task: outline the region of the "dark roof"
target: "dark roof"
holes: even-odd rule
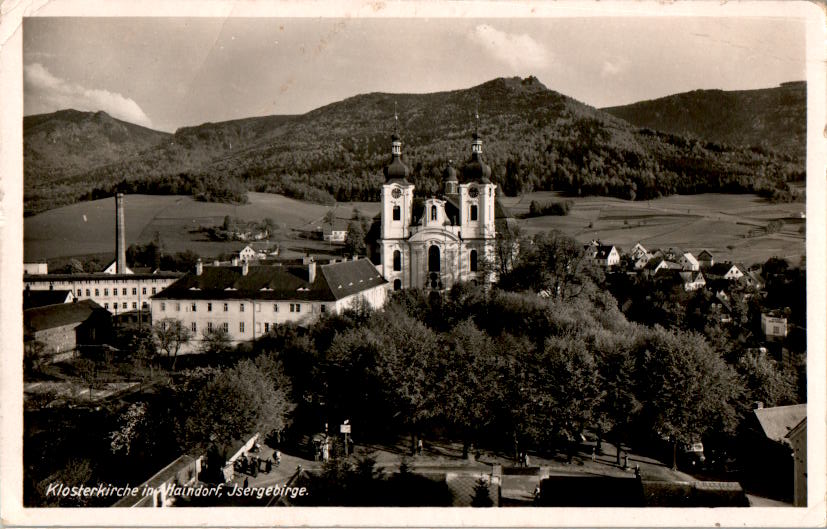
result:
[[[607,259],[612,250],[615,246],[613,245],[599,245],[596,249],[595,257],[599,259]]]
[[[473,153],[472,156],[465,164],[462,168],[462,174],[465,182],[471,182],[490,183],[491,169],[483,160],[481,154]]]
[[[708,258],[713,258],[714,256],[708,250],[704,249],[698,254],[698,258],[702,259],[703,260],[708,260]]]
[[[66,303],[51,305],[24,310],[24,326],[28,332],[32,332],[59,327],[66,325],[85,322],[93,316],[111,317],[108,311],[92,300],[85,300],[73,303]]]
[[[805,418],[807,414],[807,404],[795,404],[797,405],[781,406],[755,409],[753,411],[763,431],[767,438],[777,442],[785,442],[786,435]]]
[[[718,262],[711,266],[708,273],[715,275],[722,276],[726,274],[734,265],[733,263],[729,262]]]
[[[66,303],[71,290],[35,290],[25,289],[23,292],[23,310],[50,305]]]
[[[401,159],[401,155],[392,154],[392,161],[384,169],[384,173],[387,183],[395,183],[408,184],[407,177],[411,175],[411,170]],[[401,142],[400,138],[394,133],[392,137],[392,142]]]
[[[160,272],[141,274],[115,274],[93,273],[65,274],[27,274],[24,278],[24,282],[70,281],[102,280],[113,279],[172,279],[181,277],[183,274],[180,272],[158,271]]]
[[[292,264],[262,265],[249,265],[247,275],[242,275],[242,266],[204,266],[202,274],[189,273],[157,294],[152,299],[246,299],[281,300],[334,301],[376,286],[387,283],[368,259],[316,265],[316,276],[312,284],[308,282],[309,274],[307,265]]]
[[[443,173],[443,180],[446,182],[458,182],[456,169],[454,168],[451,160],[449,160],[447,165]]]

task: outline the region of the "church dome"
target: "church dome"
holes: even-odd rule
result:
[[[482,141],[476,131],[472,137],[472,155],[470,160],[462,167],[462,174],[465,182],[469,182],[490,183],[491,169],[482,159]]]
[[[411,174],[411,170],[401,159],[401,140],[398,135],[394,133],[392,137],[392,161],[384,169],[384,174],[387,182],[396,181],[401,181],[401,183],[408,183],[406,179]]]
[[[453,166],[453,161],[449,160],[447,165],[443,173],[443,181],[447,183],[448,182],[458,182],[457,173],[456,169]]]

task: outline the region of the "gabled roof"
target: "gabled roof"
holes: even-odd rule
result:
[[[108,311],[92,300],[84,300],[74,303],[63,303],[24,310],[24,326],[28,332],[32,332],[59,327],[66,325],[83,323],[93,316],[111,317]]]
[[[728,262],[717,262],[709,269],[709,273],[716,275],[722,276],[729,272],[733,267],[738,268],[735,264]]]
[[[698,254],[698,258],[702,260],[709,260],[713,258],[714,256],[708,250],[704,249]]]
[[[698,265],[699,263],[697,259],[690,253],[692,252],[686,252],[682,254],[682,257],[687,260],[690,264],[694,265]]]
[[[202,274],[189,273],[153,297],[153,299],[237,299],[278,300],[333,301],[387,283],[368,259],[316,265],[316,276],[312,283],[308,282],[309,276],[308,266],[299,264],[249,265],[247,275],[242,275],[242,266],[204,266]]]
[[[756,417],[763,431],[767,438],[777,442],[784,442],[787,434],[805,418],[807,414],[807,404],[795,404],[797,405],[782,406],[767,408],[761,408],[753,410]]]
[[[23,291],[23,310],[50,305],[66,303],[72,300],[72,292],[69,290],[33,290],[27,289]]]

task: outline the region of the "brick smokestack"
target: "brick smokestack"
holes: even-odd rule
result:
[[[125,227],[123,197],[124,197],[123,193],[116,193],[116,274],[126,274],[126,262]]]

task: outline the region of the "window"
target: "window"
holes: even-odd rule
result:
[[[257,312],[261,312],[261,304],[259,303],[255,303],[255,311]]]
[[[270,324],[266,322],[264,324],[264,328],[265,332],[269,332],[270,328]]]
[[[156,294],[156,287],[152,287],[151,291],[153,295]]]
[[[117,288],[113,288],[113,296],[117,297],[118,295],[118,290]]]
[[[99,291],[100,290],[96,288],[95,291],[95,296],[99,296],[100,295]]]
[[[122,302],[122,309],[127,309],[127,302]]]
[[[181,308],[181,307],[180,303],[176,303],[175,306],[175,310],[180,312]]]
[[[147,294],[147,290],[146,287],[142,287],[142,294],[145,295]]]
[[[395,250],[393,254],[393,271],[401,271],[401,253],[399,250]]]
[[[137,288],[133,287],[132,290],[132,295],[137,295]]]
[[[107,303],[105,303],[104,306],[105,309],[108,309],[109,308],[109,304]]]
[[[431,219],[432,221],[436,221],[437,219],[437,207],[434,205],[432,205],[431,208]]]
[[[428,256],[428,272],[440,272],[440,251],[439,246],[433,245],[429,247]]]
[[[148,303],[145,301],[142,302],[142,307],[143,309],[147,309],[148,307]]]
[[[167,322],[166,321],[162,321],[161,324],[161,328],[164,330],[166,330],[167,326]]]
[[[104,288],[104,296],[108,296],[109,294],[109,290],[108,288]]]
[[[163,311],[167,310],[166,309],[165,302],[161,302],[160,306],[160,310]]]
[[[478,217],[478,207],[475,205],[471,205],[470,210],[470,220],[472,221],[476,221]]]
[[[208,302],[207,307],[207,311],[210,312],[212,311],[212,303],[210,302]]]
[[[132,307],[133,309],[137,309],[137,302],[132,302]]]
[[[475,272],[477,271],[478,267],[478,262],[477,251],[475,250],[471,250],[470,255],[470,271]]]
[[[127,294],[127,288],[123,288],[122,291],[122,295],[126,296]]]
[[[296,311],[297,313],[301,312],[301,304],[296,304]]]
[[[192,322],[191,327],[192,334],[197,332],[197,326],[196,322]]]
[[[240,322],[239,325],[239,331],[240,333],[244,333],[245,331],[245,327],[244,323],[246,322]]]
[[[90,289],[86,289],[86,296],[90,296]]]
[[[256,332],[257,334],[261,334],[261,322],[256,322]]]
[[[207,330],[208,332],[212,332],[213,331],[213,327],[212,322],[208,322],[207,325]]]
[[[227,322],[224,322],[222,325],[224,332],[229,332],[229,326]]]
[[[290,311],[291,313],[295,312],[295,305],[291,303],[290,306]]]
[[[326,311],[326,306],[325,304],[321,304],[320,307],[320,311],[321,313],[325,313]]]
[[[245,311],[245,307],[244,303],[240,303],[240,312],[244,312]]]
[[[77,289],[77,295],[79,298],[82,294],[82,289]]]
[[[399,279],[395,279],[393,285],[394,290],[401,290],[402,284],[401,280]]]
[[[273,312],[278,312],[278,304],[273,304]]]
[[[401,220],[401,210],[400,206],[394,206],[393,209],[393,221],[397,221]]]
[[[191,303],[191,310],[192,312],[196,312],[197,310],[197,304],[198,303],[195,302]]]
[[[224,303],[223,306],[223,311],[226,312],[228,311],[228,303]]]

